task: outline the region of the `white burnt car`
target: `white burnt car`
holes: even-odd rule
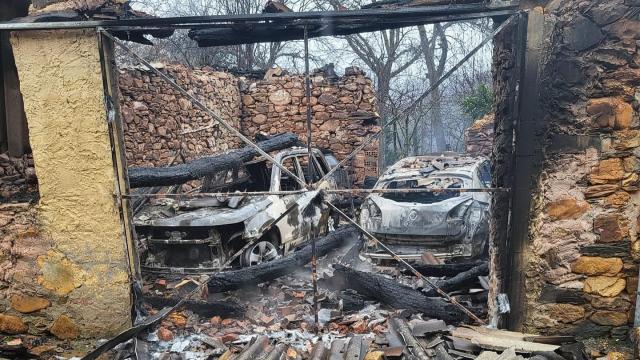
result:
[[[134,219],[142,262],[142,269],[147,272],[192,273],[218,271],[229,262],[242,266],[250,266],[272,260],[289,251],[294,249],[313,237],[323,234],[334,226],[337,217],[330,213],[326,205],[313,200],[318,191],[301,192],[285,195],[243,196],[197,198],[183,201],[171,199],[156,200],[137,214]],[[301,185],[277,167],[260,158],[235,169],[203,180],[202,192],[245,192],[268,191],[273,192],[302,190]],[[275,160],[301,179],[306,181],[309,156],[307,148],[294,148],[275,154]],[[319,184],[319,180],[330,170],[327,160],[320,150],[315,149],[313,155],[313,177],[311,181],[318,190],[335,188],[335,180],[331,177]],[[301,211],[311,206],[312,211]]]
[[[429,251],[439,258],[478,258],[486,255],[488,247],[488,226],[490,194],[486,192],[464,192],[457,189],[480,189],[490,187],[490,163],[486,158],[470,157],[450,153],[440,155],[413,157],[402,159],[387,170],[376,183],[374,189],[393,189],[398,191],[370,195],[362,202],[360,224],[405,259],[419,259],[422,253]],[[374,244],[369,242],[366,249],[367,255],[375,259],[385,259],[390,257]],[[425,191],[417,192],[401,192],[406,189],[419,189]]]

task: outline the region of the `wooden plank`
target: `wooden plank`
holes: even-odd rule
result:
[[[537,335],[508,331],[492,329],[470,326],[456,328],[451,334],[456,337],[467,339],[472,343],[484,349],[502,351],[512,347],[519,353],[532,353],[538,351],[554,351],[560,346],[526,341],[524,337],[535,338]]]
[[[521,15],[516,23],[509,26],[495,36],[494,40],[493,65],[493,86],[495,93],[495,129],[494,148],[492,156],[492,187],[509,188],[513,187],[513,178],[514,164],[513,159],[514,125],[517,121],[517,92],[522,64],[523,41],[518,42],[522,24],[527,19]],[[511,194],[499,192],[492,195],[491,204],[490,234],[489,241],[492,255],[490,259],[490,283],[498,285],[491,288],[488,296],[489,300],[488,307],[491,323],[500,325],[504,320],[503,314],[499,313],[499,308],[496,299],[508,290],[508,283],[511,271],[510,230]]]
[[[544,156],[544,149],[545,123],[541,121],[539,101],[539,65],[544,37],[544,15],[541,8],[535,8],[529,12],[525,38],[526,42],[525,60],[518,94],[519,102],[515,134],[515,164],[512,174],[514,179],[511,194],[512,211],[509,247],[507,251],[510,266],[504,286],[510,302],[511,308],[508,318],[508,329],[521,329],[528,309],[526,302],[527,290],[525,286],[525,268],[527,264],[525,257],[526,249],[530,243],[529,229],[532,194],[536,191],[538,178],[542,169],[542,163]]]
[[[133,277],[137,279],[141,279],[139,256],[135,242],[133,223],[133,213],[130,199],[122,197],[123,194],[128,194],[130,190],[128,179],[125,150],[124,135],[121,116],[120,117],[118,77],[115,59],[113,42],[99,33],[98,38],[101,58],[105,96],[107,102],[105,105],[109,122],[109,128],[112,147],[112,153],[115,173],[117,178],[117,195],[121,197],[117,201],[119,208],[123,230],[123,235],[127,248],[130,271]]]

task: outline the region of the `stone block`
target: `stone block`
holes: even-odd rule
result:
[[[550,318],[556,321],[563,323],[573,323],[583,319],[585,315],[585,310],[583,306],[568,304],[556,303],[558,304],[548,304],[542,306],[544,313],[548,314]]]
[[[11,334],[19,334],[24,333],[28,331],[28,326],[23,322],[21,318],[15,316],[0,314],[0,333]]]
[[[565,26],[563,36],[565,43],[572,49],[576,51],[584,51],[598,44],[604,37],[604,35],[599,27],[589,19],[583,16],[577,14],[571,18],[572,21]]]
[[[628,319],[627,314],[623,312],[607,311],[601,310],[595,312],[591,317],[591,321],[599,325],[610,326],[621,326],[626,324]]]
[[[607,196],[612,194],[619,190],[622,187],[618,184],[607,184],[605,185],[597,185],[588,187],[584,192],[585,198],[589,199]]]
[[[612,213],[608,214],[604,214],[600,215],[594,219],[594,232],[599,235],[599,242],[615,242],[620,241],[628,237],[629,231],[628,221],[619,213]]]
[[[605,199],[605,204],[612,207],[616,208],[620,208],[626,206],[631,198],[630,194],[624,191],[619,191],[609,196]]]
[[[50,306],[51,304],[49,300],[39,297],[23,295],[24,294],[14,294],[10,300],[12,308],[17,311],[23,313],[32,313],[46,308]]]
[[[627,129],[631,127],[633,122],[633,108],[630,104],[619,98],[600,98],[596,99],[591,99],[587,104],[587,114],[592,116],[594,120],[594,124],[600,128]]]
[[[545,213],[553,220],[575,219],[579,217],[588,211],[590,207],[588,203],[583,201],[578,200],[573,198],[566,198],[555,201],[548,203],[545,208]]]
[[[79,330],[76,324],[67,316],[63,314],[59,316],[49,329],[49,332],[59,339],[64,340],[71,340],[77,338],[79,335]]]
[[[274,92],[269,96],[269,101],[275,105],[287,105],[291,103],[291,95],[285,90],[278,90]]]
[[[613,276],[619,273],[623,267],[623,261],[619,258],[610,258],[594,257],[582,256],[571,265],[572,272],[589,275],[604,275]]]
[[[584,292],[589,294],[593,294],[605,297],[613,297],[619,295],[626,287],[626,280],[621,278],[604,276],[596,276],[592,277],[589,277],[585,280],[584,285]]]
[[[622,159],[618,158],[612,158],[603,160],[592,170],[589,176],[589,182],[593,185],[600,185],[608,183],[616,182],[622,180],[627,177],[627,173],[625,172],[624,163]]]

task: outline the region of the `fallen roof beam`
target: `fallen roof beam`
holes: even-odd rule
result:
[[[231,151],[223,154],[204,157],[194,160],[188,163],[180,164],[166,167],[152,168],[129,168],[129,180],[131,188],[175,185],[182,184],[188,181],[193,180],[201,179],[206,176],[211,176],[221,172],[235,168],[261,154],[252,146],[247,146],[241,149]],[[268,152],[285,149],[296,145],[299,141],[297,135],[290,133],[284,133],[267,140],[258,143],[258,145],[263,151]]]
[[[305,26],[308,30],[308,38],[316,38],[326,36],[342,36],[414,26],[433,23],[450,22],[483,18],[490,16],[506,16],[512,14],[511,9],[497,12],[482,12],[460,15],[446,15],[431,17],[407,17],[400,19],[388,18],[384,15],[373,16],[367,19],[339,19],[332,21],[325,19],[319,19],[302,23],[297,22],[271,23],[261,23],[239,24],[229,27],[222,27],[199,29],[194,29],[189,32],[189,37],[198,42],[199,47],[225,46],[243,44],[300,40],[304,39]]]
[[[373,9],[338,11],[324,11],[256,14],[206,16],[192,17],[144,18],[114,20],[86,21],[42,22],[29,23],[17,21],[0,23],[0,30],[10,31],[27,30],[73,29],[102,27],[114,31],[122,31],[143,30],[150,27],[172,28],[193,28],[201,26],[213,27],[217,25],[223,26],[251,22],[273,22],[276,27],[280,21],[294,21],[300,23],[311,20],[319,20],[330,23],[343,19],[360,20],[372,22],[378,20],[390,23],[394,20],[402,22],[410,17],[423,19],[425,24],[435,17],[455,17],[457,21],[481,17],[501,16],[515,13],[518,9],[517,3],[509,3],[505,5],[490,5],[482,3],[481,4],[445,5],[387,9]]]

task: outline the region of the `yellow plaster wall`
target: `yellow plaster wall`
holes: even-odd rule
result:
[[[29,126],[30,139],[41,196],[38,211],[44,232],[53,240],[53,248],[46,254],[39,257],[34,265],[40,269],[37,283],[59,299],[64,313],[78,325],[81,337],[101,337],[115,334],[130,324],[130,292],[125,244],[120,216],[113,196],[116,186],[116,182],[103,97],[103,87],[96,32],[87,30],[59,31],[13,33],[12,40]]]

